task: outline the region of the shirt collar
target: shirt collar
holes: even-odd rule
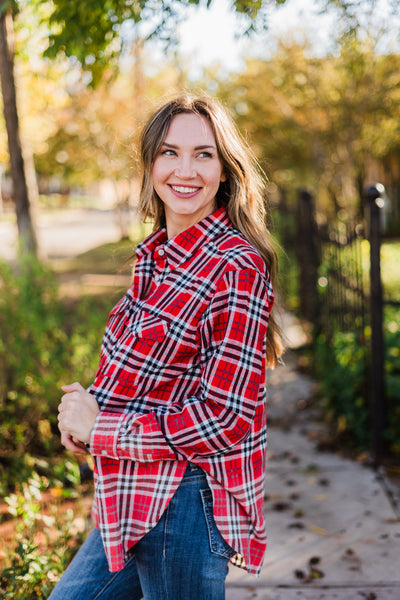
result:
[[[227,215],[225,208],[222,207],[199,222],[167,241],[167,235],[165,227],[153,233],[137,246],[136,253],[138,257],[151,253],[162,244],[167,257],[170,268],[173,269],[193,255],[199,248],[218,236],[232,226]]]
[[[152,233],[146,238],[137,246],[135,251],[138,258],[147,255],[151,255],[156,248],[167,241],[167,233],[165,227]]]

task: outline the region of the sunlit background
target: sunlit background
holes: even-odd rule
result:
[[[236,0],[199,1],[199,7],[186,0],[149,0],[138,24],[131,18],[107,28],[119,19],[96,0],[47,0],[1,2],[0,25],[7,23],[8,45],[15,48],[14,76],[2,73],[2,91],[9,111],[15,86],[19,127],[0,119],[0,490],[10,507],[0,503],[6,521],[17,516],[22,555],[0,586],[5,598],[45,598],[62,569],[66,549],[83,534],[91,484],[81,494],[79,464],[66,458],[60,446],[56,418],[60,384],[77,380],[89,386],[95,373],[106,314],[130,284],[134,248],[152,228],[151,223],[142,224],[137,213],[140,178],[135,150],[140,128],[154,108],[182,90],[202,91],[219,98],[232,114],[267,177],[266,202],[270,210],[269,224],[280,259],[278,303],[296,324],[296,363],[309,378],[327,435],[322,442],[333,452],[346,452],[360,461],[384,459],[399,473],[400,437],[400,12],[398,0]],[[62,507],[49,523],[41,518],[42,499]],[[177,13],[148,40],[161,18],[161,5]],[[232,9],[234,4],[248,10],[262,6],[255,21]],[[5,548],[14,546],[16,529],[10,526],[2,537]],[[376,309],[383,322],[383,337],[376,347]],[[6,550],[0,550],[0,568],[12,564]],[[373,280],[372,257],[378,260],[381,275]],[[373,369],[378,362],[383,367],[381,387]],[[56,5],[64,11],[57,22],[50,19]],[[369,240],[374,222],[380,247]],[[49,542],[56,528],[60,545]],[[64,511],[64,502],[71,502],[75,512]],[[93,24],[88,32],[82,25],[86,17]],[[28,578],[23,575],[29,560],[32,567]],[[128,0],[110,5],[137,6]],[[72,22],[64,15],[80,11]],[[23,163],[14,142],[20,140]],[[16,158],[14,175],[10,166],[10,157]],[[36,553],[35,545],[53,550]]]

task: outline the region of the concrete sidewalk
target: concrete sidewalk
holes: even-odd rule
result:
[[[322,453],[316,449],[315,435],[322,426],[318,421],[318,412],[312,407],[313,381],[296,371],[294,357],[289,354],[285,366],[281,366],[268,376],[270,388],[268,402],[269,428],[265,507],[268,538],[268,547],[264,566],[260,578],[255,578],[236,568],[231,568],[227,581],[227,600],[388,600],[400,600],[400,515],[396,503],[390,501],[383,480],[371,469],[331,453]]]

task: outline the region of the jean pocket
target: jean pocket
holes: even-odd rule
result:
[[[217,527],[213,514],[213,501],[211,489],[201,489],[200,491],[203,509],[207,527],[211,552],[227,559],[232,558],[236,553],[223,538]]]

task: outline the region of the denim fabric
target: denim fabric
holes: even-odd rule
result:
[[[84,543],[51,595],[49,600],[138,600],[146,600],[225,600],[225,580],[228,570],[228,561],[236,553],[224,540],[216,527],[212,512],[212,496],[204,472],[194,465],[189,464],[181,483],[158,524],[134,546],[134,553],[122,571],[110,574],[99,531],[95,528]]]

